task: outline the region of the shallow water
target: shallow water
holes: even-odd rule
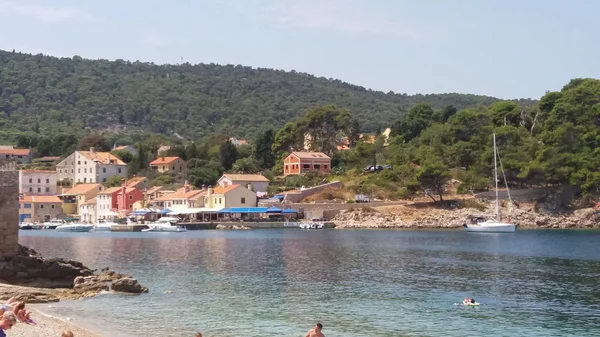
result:
[[[150,288],[150,294],[134,296],[108,294],[91,299],[60,303],[51,310],[108,336],[192,336],[199,329],[206,336],[302,336],[318,320],[325,325],[324,334],[329,337],[388,336],[451,336],[478,335],[503,336],[600,336],[600,231],[521,231],[509,234],[483,234],[458,231],[327,230],[317,231],[283,230],[223,231],[212,230],[181,233],[69,233],[49,231],[20,231],[20,243],[33,247],[46,256],[57,256],[76,259],[93,268],[110,267],[117,271],[133,274],[143,284]],[[454,306],[465,297],[473,297],[483,305],[477,307]]]

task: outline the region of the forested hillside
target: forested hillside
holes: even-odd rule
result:
[[[320,78],[308,74],[230,65],[225,66],[213,64],[156,65],[151,63],[83,59],[79,57],[64,58],[0,51],[0,140],[11,141],[19,135],[34,133],[31,137],[66,133],[80,137],[87,133],[86,129],[111,130],[126,133],[138,132],[182,135],[188,139],[197,139],[216,132],[231,136],[252,138],[256,131],[268,127],[279,128],[289,121],[303,114],[308,108],[332,103],[341,108],[346,108],[360,121],[361,131],[371,132],[390,125],[417,103],[427,103],[436,109],[451,105],[459,109],[488,105],[498,100],[492,97],[463,94],[410,95],[377,92],[336,80]],[[526,100],[518,103],[526,105],[533,103]]]

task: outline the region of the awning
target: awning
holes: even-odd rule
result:
[[[171,212],[173,212],[169,209],[164,209],[159,211],[158,210],[158,214],[167,214]]]
[[[296,214],[297,212],[296,210],[292,209],[285,209],[280,213],[285,214]]]
[[[215,213],[223,214],[227,213],[231,213],[231,210],[228,208],[224,208],[219,210]]]
[[[266,213],[268,208],[264,207],[231,207],[233,208],[229,208],[231,214],[232,213]]]
[[[277,207],[273,206],[271,207],[270,207],[265,211],[268,213],[281,213],[282,211],[283,210]]]
[[[189,214],[208,213],[215,213],[221,209],[215,208],[191,208],[187,209],[175,210],[168,213],[168,215],[185,215]]]
[[[145,215],[149,213],[155,213],[159,211],[158,209],[146,208],[142,208],[144,209],[137,209],[133,211],[130,215]]]

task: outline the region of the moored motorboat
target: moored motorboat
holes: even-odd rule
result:
[[[184,226],[176,225],[179,220],[178,218],[168,217],[163,217],[156,222],[148,224],[148,229],[142,229],[142,232],[185,232],[188,230]]]
[[[66,224],[65,223],[63,220],[57,219],[53,219],[49,221],[43,223],[43,229],[54,229],[59,226],[62,225]]]
[[[22,223],[24,224],[20,224],[19,227],[20,230],[32,230],[33,228],[33,227],[32,223]]]
[[[65,224],[63,225],[58,226],[54,229],[57,231],[66,232],[88,232],[93,229],[93,225],[81,224]]]
[[[94,230],[97,231],[111,231],[113,225],[118,225],[117,223],[109,222],[105,222],[101,223],[98,223],[94,225]]]
[[[298,225],[300,229],[322,229],[324,228],[324,224],[323,223],[313,222],[302,222]]]

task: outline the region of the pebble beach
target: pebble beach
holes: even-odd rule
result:
[[[60,337],[63,330],[69,330],[73,333],[75,337],[101,337],[101,335],[93,333],[87,330],[77,326],[65,320],[41,312],[35,308],[30,308],[32,311],[32,317],[37,324],[35,325],[30,325],[19,323],[11,329],[7,331],[7,335],[11,337],[38,337],[42,336],[47,337]]]

